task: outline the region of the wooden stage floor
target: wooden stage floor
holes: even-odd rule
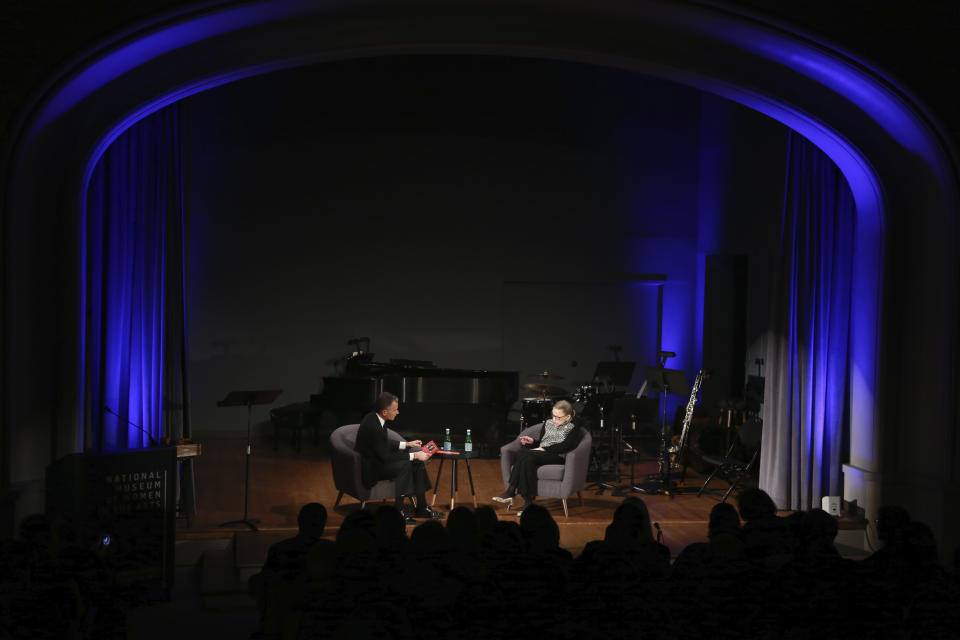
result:
[[[275,452],[272,439],[258,438],[253,445],[250,468],[249,518],[260,520],[258,527],[272,538],[296,530],[296,516],[301,506],[308,502],[320,502],[328,508],[327,537],[333,537],[345,516],[359,507],[359,502],[345,495],[337,509],[332,508],[338,493],[333,483],[328,444],[324,438],[317,447],[305,436],[301,453],[297,453],[289,442],[283,441]],[[220,523],[241,519],[243,512],[243,499],[245,436],[218,434],[196,438],[202,443],[202,456],[196,459],[197,514],[188,520],[178,519],[177,539],[229,537],[246,526],[219,527]],[[660,523],[666,544],[675,555],[692,542],[705,541],[710,510],[717,504],[728,485],[723,480],[713,479],[710,491],[698,498],[695,493],[705,478],[689,468],[682,489],[672,497],[628,492],[624,494],[641,497],[647,504],[653,521]],[[622,496],[614,496],[609,489],[598,495],[597,489],[585,489],[582,506],[575,496],[568,500],[569,518],[565,518],[560,500],[538,499],[538,503],[550,509],[560,527],[561,545],[576,555],[589,540],[602,539]],[[473,459],[471,466],[478,504],[495,506],[501,519],[517,517],[490,499],[503,490],[499,459]],[[442,472],[435,509],[449,511],[451,465],[446,463]],[[458,505],[473,506],[465,463],[459,466]],[[635,476],[639,480],[656,471],[656,461],[648,460],[636,463]],[[432,483],[435,478],[439,461],[435,458],[427,465]],[[630,466],[623,465],[621,484],[630,483]]]

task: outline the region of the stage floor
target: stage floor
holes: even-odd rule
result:
[[[261,437],[254,442],[250,463],[249,519],[258,519],[260,531],[280,534],[295,530],[297,512],[306,502],[320,502],[328,508],[327,536],[332,538],[346,515],[359,508],[359,502],[345,495],[337,509],[333,508],[338,493],[333,483],[328,444],[323,437],[318,447],[306,436],[299,455],[288,441],[282,441],[276,451],[271,438]],[[674,496],[648,495],[627,490],[622,496],[592,488],[582,490],[582,505],[575,495],[568,500],[569,516],[565,518],[560,500],[538,499],[538,503],[550,509],[560,528],[562,545],[576,555],[588,541],[602,538],[617,506],[627,494],[641,497],[647,504],[653,521],[660,523],[666,544],[675,555],[692,542],[705,541],[710,510],[717,504],[728,485],[721,479],[713,479],[709,491],[698,498],[695,493],[705,478],[689,468],[685,480]],[[188,520],[178,519],[178,539],[227,537],[247,528],[240,525],[220,528],[219,523],[242,519],[243,502],[245,435],[217,434],[197,438],[202,444],[202,456],[196,459],[197,514]],[[475,459],[470,462],[478,505],[493,505],[502,519],[517,517],[490,499],[503,490],[499,459]],[[434,507],[447,512],[450,507],[451,464],[445,463]],[[466,465],[460,461],[457,505],[473,506]],[[633,474],[638,482],[657,470],[656,460],[637,461]],[[627,463],[621,466],[621,484],[629,486],[631,468]],[[435,481],[439,461],[435,458],[427,464],[431,482]],[[615,482],[612,471],[607,471],[608,481]],[[433,499],[433,492],[427,492],[428,501]],[[752,477],[744,485],[752,486]]]

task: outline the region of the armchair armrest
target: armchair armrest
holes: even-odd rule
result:
[[[561,485],[561,494],[570,495],[579,490],[586,484],[586,478],[589,465],[592,442],[591,434],[581,427],[582,431],[582,437],[580,443],[572,451],[568,452],[565,458],[565,468],[564,475]]]

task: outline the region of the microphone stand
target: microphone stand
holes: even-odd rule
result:
[[[115,412],[108,406],[104,405],[103,409],[107,412],[113,415],[119,419],[136,428],[145,435],[147,436],[149,442],[149,446],[159,446],[159,442],[146,430],[140,425],[131,421]]]
[[[634,491],[646,494],[658,494],[673,497],[676,486],[670,477],[670,460],[669,456],[666,412],[667,394],[679,394],[686,393],[687,384],[683,372],[679,370],[666,369],[662,367],[649,367],[646,373],[651,387],[659,392],[661,396],[662,408],[660,431],[659,471],[656,475],[649,476],[648,482],[633,487]],[[676,354],[668,352],[662,352],[661,357],[672,357]]]

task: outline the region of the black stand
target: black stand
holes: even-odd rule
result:
[[[252,405],[271,404],[280,394],[282,390],[261,390],[257,391],[232,391],[222,400],[217,403],[217,407],[242,406],[246,405],[248,410],[247,429],[247,441],[245,461],[244,506],[242,519],[220,523],[220,527],[235,525],[239,524],[247,526],[254,531],[259,531],[255,525],[259,520],[248,518],[249,483],[250,475],[250,460],[252,449],[251,439],[252,417]]]
[[[620,393],[616,391],[616,387],[625,387],[630,384],[637,362],[627,361],[619,361],[618,354],[621,348],[615,345],[608,348],[614,351],[616,360],[597,363],[592,380],[595,390],[601,381],[613,387],[611,393],[599,393],[601,414],[600,420],[601,432],[606,425],[610,438],[607,464],[613,472],[617,484],[621,481],[621,471],[623,439],[622,432],[624,423],[629,421],[629,416],[616,415],[618,398],[611,403],[611,416],[604,416],[604,403]],[[591,452],[593,462],[596,466],[599,479],[585,488],[589,489],[596,488],[596,495],[601,495],[606,489],[617,490],[620,485],[606,481],[603,465],[597,451],[598,447],[594,445]]]
[[[602,495],[605,490],[610,489],[616,489],[618,485],[607,481],[603,463],[598,454],[598,448],[597,441],[594,440],[591,449],[591,464],[594,465],[598,479],[594,482],[586,486],[585,489],[597,489],[596,495]],[[608,457],[607,464],[615,474],[616,482],[620,482],[620,471],[616,456],[616,448],[619,442],[617,437],[616,428],[607,421],[606,426],[610,429],[611,436],[610,449]],[[599,427],[601,434],[605,426],[604,414],[605,415],[603,404],[600,404],[600,423]]]
[[[662,412],[659,459],[659,472],[652,479],[645,483],[632,486],[633,490],[645,494],[656,494],[672,496],[676,488],[676,484],[670,480],[670,467],[666,413],[666,397],[668,393],[688,395],[689,391],[684,373],[679,370],[674,370],[648,366],[646,370],[648,389],[661,393]]]
[[[613,425],[614,431],[613,457],[618,472],[617,477],[618,483],[621,478],[620,469],[624,462],[625,451],[629,448],[630,462],[630,478],[627,484],[613,487],[612,496],[621,496],[634,485],[636,461],[638,454],[635,429],[636,423],[637,405],[638,401],[633,396],[625,396],[614,400],[610,421]],[[630,443],[625,435],[629,428],[632,433],[629,437]]]

